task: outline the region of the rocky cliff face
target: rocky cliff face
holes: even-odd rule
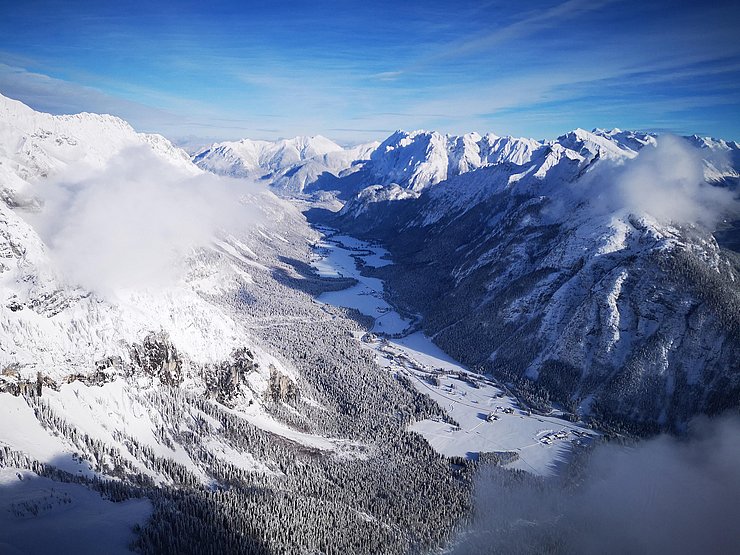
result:
[[[165,385],[172,386],[180,385],[183,381],[182,360],[176,348],[165,333],[156,333],[152,332],[145,337],[142,343],[133,345],[131,349],[131,357],[132,367],[145,373],[157,379]]]
[[[272,399],[277,402],[290,402],[295,401],[298,397],[299,393],[294,381],[287,376],[279,372],[276,368],[272,367],[270,377],[269,394]]]

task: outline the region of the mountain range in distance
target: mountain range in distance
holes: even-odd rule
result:
[[[737,273],[738,213],[736,195],[740,164],[740,146],[735,142],[696,136],[681,138],[618,130],[576,130],[548,142],[480,134],[449,136],[427,131],[397,132],[378,145],[358,146],[366,155],[338,167],[326,163],[327,157],[347,152],[321,138],[262,143],[247,141],[217,144],[194,155],[194,162],[204,169],[233,175],[236,166],[252,177],[266,180],[281,194],[333,192],[346,201],[340,211],[317,216],[317,220],[358,236],[381,241],[390,251],[395,265],[378,270],[396,303],[421,316],[419,326],[455,357],[514,383],[531,398],[568,406],[574,414],[597,413],[605,420],[619,420],[636,429],[682,428],[694,414],[719,412],[737,404],[739,345]],[[238,165],[215,164],[227,154],[243,160]],[[260,154],[242,158],[239,148]],[[290,160],[283,168],[275,160]]]

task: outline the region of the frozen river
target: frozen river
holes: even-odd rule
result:
[[[387,251],[379,247],[372,247],[367,243],[346,235],[333,235],[327,230],[327,238],[318,245],[318,252],[314,265],[320,275],[327,277],[352,277],[358,280],[358,284],[345,290],[328,292],[321,295],[319,300],[331,305],[358,309],[361,313],[374,317],[375,323],[372,332],[391,334],[402,332],[408,328],[411,322],[403,318],[383,299],[383,282],[379,279],[360,275],[355,258],[361,258],[366,265],[377,267],[390,264]]]
[[[514,452],[518,458],[507,466],[542,475],[551,475],[568,458],[574,443],[589,441],[593,434],[591,430],[558,417],[530,414],[501,386],[487,377],[476,374],[448,356],[421,332],[410,333],[399,339],[384,338],[382,334],[398,334],[407,331],[412,322],[399,315],[384,299],[383,282],[379,279],[362,275],[358,266],[360,259],[365,265],[376,267],[393,263],[384,249],[349,236],[339,234],[328,228],[318,228],[324,237],[317,246],[313,264],[319,275],[353,277],[359,284],[344,290],[321,294],[318,300],[331,305],[357,309],[375,320],[371,333],[357,338],[365,348],[374,350],[379,363],[390,371],[407,376],[419,390],[433,398],[458,425],[454,425],[440,420],[426,420],[414,423],[410,429],[424,436],[437,451],[446,455],[474,458],[481,452]]]

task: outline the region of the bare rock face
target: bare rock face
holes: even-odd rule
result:
[[[268,391],[268,396],[273,400],[277,402],[291,402],[297,400],[299,393],[295,383],[287,376],[279,372],[276,368],[271,366],[270,381]]]
[[[58,384],[48,376],[43,375],[40,371],[37,374],[36,379],[22,378],[16,367],[11,366],[5,368],[0,375],[0,393],[9,393],[15,396],[34,397],[38,397],[42,396],[44,388],[50,388],[58,391]]]
[[[226,405],[238,395],[242,385],[246,383],[246,377],[258,368],[258,363],[255,362],[253,353],[245,347],[241,347],[232,352],[231,359],[222,362],[214,367],[204,369],[204,375],[210,395]]]
[[[18,379],[14,380],[4,380],[0,381],[0,393],[9,393],[15,396],[20,396],[29,397],[41,395],[41,389],[37,380],[31,380]]]
[[[183,380],[182,369],[183,361],[177,350],[171,342],[168,335],[163,332],[156,333],[152,332],[146,336],[142,343],[133,345],[131,349],[131,359],[133,368],[139,368],[149,375],[156,377],[165,385],[175,386],[181,384]]]

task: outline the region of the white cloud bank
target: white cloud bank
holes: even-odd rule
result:
[[[82,173],[78,170],[70,171],[38,184],[37,192],[43,202],[42,210],[28,217],[49,248],[51,257],[69,280],[88,289],[104,294],[122,288],[162,287],[172,283],[180,277],[185,257],[195,249],[208,246],[216,235],[226,230],[233,232],[245,231],[262,218],[260,209],[241,201],[240,194],[246,186],[253,188],[258,186],[203,173],[192,175],[160,159],[145,146],[123,150],[102,169]]]
[[[499,553],[516,554],[544,553],[577,555],[584,554],[664,553],[676,555],[702,553],[736,553],[740,542],[740,471],[737,464],[740,459],[740,419],[736,414],[719,420],[696,420],[687,439],[662,436],[627,447],[610,444],[598,447],[582,469],[578,478],[565,484],[514,475],[508,471],[493,468],[480,474],[476,484],[476,514],[474,522],[455,550],[458,555]]]
[[[737,193],[725,188],[706,184],[702,157],[715,154],[694,147],[684,139],[668,135],[658,137],[656,146],[649,145],[643,148],[637,157],[619,166],[603,165],[585,179],[580,194],[591,195],[597,193],[591,205],[599,211],[615,212],[624,211],[636,214],[647,214],[664,223],[696,224],[713,229],[721,219],[740,217],[740,203],[737,198]]]

